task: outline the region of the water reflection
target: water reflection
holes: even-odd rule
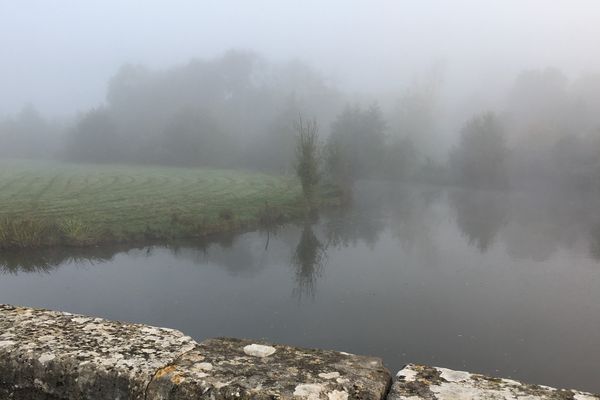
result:
[[[306,296],[314,298],[316,287],[316,282],[321,275],[326,261],[327,253],[327,248],[317,237],[312,228],[312,222],[308,221],[304,223],[299,240],[292,258],[292,264],[295,268],[295,276],[296,286],[294,289],[294,296],[300,300]]]
[[[529,259],[543,263],[560,249],[578,253],[585,252],[593,259],[600,261],[600,211],[595,206],[594,199],[539,194],[420,186],[387,187],[383,184],[365,183],[354,192],[352,206],[328,211],[322,216],[315,215],[297,225],[277,226],[257,232],[253,241],[239,240],[242,235],[228,234],[213,237],[209,240],[186,241],[148,246],[117,245],[86,248],[56,248],[31,251],[1,252],[0,257],[0,272],[13,274],[21,272],[48,272],[64,264],[100,263],[112,260],[116,254],[143,249],[148,257],[158,248],[167,249],[176,257],[191,261],[198,265],[210,263],[217,265],[233,275],[255,275],[269,263],[290,264],[295,268],[295,279],[298,284],[297,294],[314,296],[315,284],[321,273],[329,251],[358,246],[362,243],[373,250],[387,228],[405,251],[419,250],[421,255],[437,253],[439,245],[435,239],[441,226],[450,218],[469,246],[484,254],[496,245],[502,245],[513,259]]]
[[[449,192],[449,203],[456,213],[456,224],[471,245],[475,246],[482,253],[486,252],[492,245],[501,228],[506,224],[509,217],[509,198],[507,193],[495,191],[454,189]]]
[[[216,240],[216,238],[211,241],[205,240],[193,242],[183,242],[161,246],[155,246],[156,249],[166,248],[177,258],[191,262],[196,265],[202,266],[207,265],[215,265],[233,276],[253,276],[259,273],[264,267],[265,263],[261,256],[267,252],[256,248],[245,241],[241,241],[237,238],[231,235],[227,235],[225,239]]]
[[[337,247],[344,247],[355,246],[361,242],[365,243],[368,247],[372,249],[378,241],[380,233],[385,229],[385,220],[381,215],[381,209],[371,208],[346,208],[333,211],[324,219],[323,227],[328,246]]]
[[[115,254],[131,249],[133,246],[104,246],[102,247],[95,247],[79,248],[63,247],[35,250],[0,251],[0,273],[8,274],[29,273],[49,273],[54,269],[66,264],[79,264],[83,263],[92,264],[111,261]]]
[[[590,243],[589,247],[591,256],[597,261],[600,261],[600,224],[596,224],[591,228],[590,233]]]
[[[600,214],[596,199],[517,192],[478,191],[428,186],[388,187],[384,182],[357,183],[351,207],[324,212],[319,217],[262,231],[217,237],[211,240],[137,246],[114,246],[80,249],[75,248],[0,254],[0,301],[178,328],[198,339],[214,336],[239,336],[383,356],[393,371],[408,362],[420,362],[514,377],[534,382],[599,390],[596,367],[600,361],[600,290]],[[561,364],[551,362],[559,356]]]
[[[407,187],[396,188],[387,195],[384,204],[386,204],[386,214],[389,216],[387,222],[394,236],[406,251],[435,252],[434,245],[432,242],[436,227],[439,227],[440,219],[439,214],[434,209],[436,202],[440,200],[444,191],[439,188],[425,187],[418,189]]]

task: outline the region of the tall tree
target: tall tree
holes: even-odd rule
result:
[[[312,205],[314,200],[315,191],[320,178],[319,165],[319,145],[318,128],[316,120],[305,120],[300,116],[295,126],[297,132],[296,141],[296,172],[301,182],[303,191],[308,204]]]
[[[342,166],[348,169],[347,173],[351,180],[370,177],[381,171],[385,146],[385,133],[386,125],[379,107],[375,104],[364,110],[359,106],[347,106],[333,123],[331,135],[328,140],[328,156],[336,158],[328,161],[328,166]]]
[[[71,133],[67,145],[67,158],[77,161],[108,162],[120,160],[121,156],[120,152],[121,146],[117,128],[108,111],[104,108],[98,108],[90,111],[81,118]]]
[[[508,149],[506,143],[505,133],[502,125],[494,113],[489,112],[474,117],[466,123],[463,129],[460,142],[450,155],[450,166],[458,182],[465,185],[480,187],[503,187],[507,185],[507,163]]]

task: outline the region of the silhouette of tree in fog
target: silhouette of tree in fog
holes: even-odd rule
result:
[[[190,165],[196,163],[204,165],[263,168],[281,171],[293,165],[293,133],[291,122],[299,112],[312,115],[328,125],[340,108],[340,100],[336,90],[312,69],[300,62],[270,63],[263,57],[251,51],[229,51],[221,56],[206,60],[196,59],[184,65],[156,71],[141,66],[129,65],[122,67],[109,82],[106,107],[101,110],[119,132],[116,145],[120,151],[117,161]],[[94,148],[96,134],[91,123],[78,126],[79,140],[67,149],[67,158],[82,159],[79,153],[96,152]],[[106,157],[97,156],[89,161],[103,161]]]
[[[498,118],[492,113],[486,113],[475,117],[466,123],[462,131],[460,142],[450,155],[449,163],[456,182],[463,185],[482,188],[499,187],[507,187],[507,164],[508,150],[506,145],[505,132]]]
[[[59,149],[60,135],[60,128],[56,123],[52,123],[46,120],[32,104],[26,104],[19,113],[0,122],[0,156],[26,158],[49,158],[54,157]]]
[[[343,182],[351,182],[358,178],[368,178],[381,171],[385,146],[385,133],[386,125],[381,111],[376,104],[364,110],[357,106],[347,106],[334,122],[327,146],[328,166],[329,171],[333,178]]]
[[[543,146],[553,142],[568,129],[568,116],[571,112],[567,90],[568,80],[562,72],[554,68],[548,68],[540,70],[530,70],[524,71],[518,75],[507,100],[507,122],[510,128],[510,132],[521,145],[529,149],[533,147]]]
[[[116,126],[107,109],[103,108],[99,108],[90,111],[83,116],[70,134],[67,146],[67,158],[77,161],[108,162],[120,160],[121,153],[120,148],[121,142]]]
[[[330,135],[324,150],[325,158],[325,165],[327,176],[341,191],[341,197],[346,201],[351,198],[352,189],[355,178],[352,175],[350,153],[349,149],[347,148],[348,144],[344,142],[340,136],[336,136]]]
[[[296,131],[294,125],[299,114],[302,114],[301,108],[295,96],[290,96],[285,102],[280,110],[267,125],[265,133],[252,142],[248,151],[248,164],[253,165],[257,167],[284,173],[293,168],[294,164]]]
[[[222,161],[228,151],[233,151],[233,144],[226,135],[222,132],[214,118],[206,113],[198,110],[188,109],[182,111],[175,115],[165,128],[163,145],[164,159],[167,163],[175,163],[181,165],[191,165],[222,166]]]
[[[442,139],[436,126],[439,115],[440,90],[443,82],[444,69],[442,64],[436,64],[419,79],[414,81],[401,93],[389,118],[389,129],[391,138],[390,142],[395,143],[401,141],[407,141],[427,157],[439,157],[443,155],[440,151],[440,143]]]
[[[531,189],[533,185],[542,188],[552,188],[562,191],[587,191],[600,189],[600,159],[598,155],[600,151],[600,96],[598,92],[600,85],[600,75],[587,73],[572,82],[558,69],[548,68],[541,70],[531,70],[521,73],[517,78],[507,102],[506,118],[510,142],[514,143],[510,165],[511,184],[518,188]]]
[[[383,175],[389,178],[397,180],[406,180],[414,178],[416,173],[419,162],[418,151],[412,140],[408,137],[401,139],[394,139],[386,147]]]

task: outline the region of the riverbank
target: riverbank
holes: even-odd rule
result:
[[[148,166],[98,165],[16,160],[4,161],[0,162],[0,249],[41,247],[62,245],[71,246],[87,246],[103,244],[202,237],[274,225],[302,217],[307,213],[299,184],[295,178],[247,171],[200,168],[183,168]],[[335,203],[335,194],[323,189],[320,204],[331,205]]]

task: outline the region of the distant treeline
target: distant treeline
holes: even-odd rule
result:
[[[0,121],[0,157],[57,158],[65,160],[104,163],[145,163],[181,166],[205,166],[258,169],[284,173],[293,171],[296,132],[293,125],[300,115],[313,118],[318,122],[324,171],[335,181],[350,185],[356,179],[369,178],[461,184],[477,187],[526,187],[549,185],[581,190],[600,189],[600,74],[588,74],[572,82],[555,69],[525,71],[518,76],[504,106],[497,110],[483,110],[465,121],[458,141],[445,157],[431,157],[432,149],[443,144],[436,142],[441,128],[437,112],[441,81],[434,78],[411,87],[397,95],[394,104],[383,107],[371,101],[354,101],[316,71],[301,62],[273,63],[252,52],[230,51],[215,59],[194,61],[168,70],[153,71],[141,66],[126,65],[109,81],[105,103],[67,121],[57,122],[46,119],[29,104],[18,114]]]

